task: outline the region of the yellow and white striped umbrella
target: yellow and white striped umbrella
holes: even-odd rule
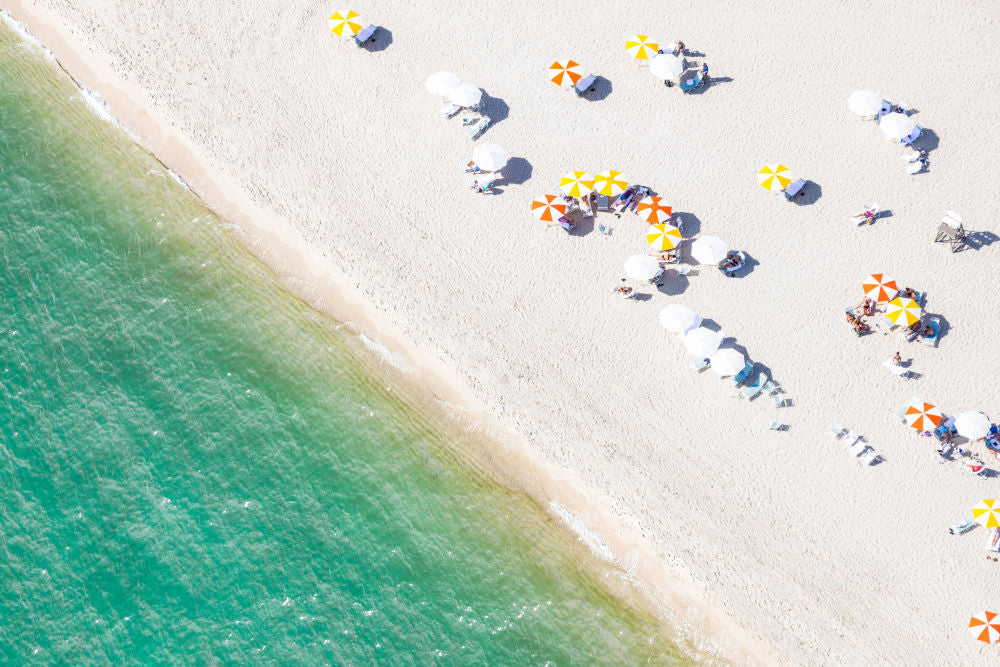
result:
[[[548,75],[551,81],[556,84],[563,87],[567,87],[575,85],[582,77],[578,69],[579,64],[572,60],[566,60],[564,61],[555,61],[548,69]]]
[[[886,308],[886,314],[889,320],[895,325],[909,326],[920,320],[921,312],[921,307],[912,299],[898,296],[888,302]]]
[[[340,37],[353,38],[362,28],[362,20],[359,14],[351,10],[335,12],[329,20],[332,32]]]
[[[649,225],[646,238],[650,246],[655,249],[661,251],[674,249],[682,238],[680,230],[672,225],[662,224]]]
[[[637,59],[648,60],[656,56],[659,48],[658,43],[652,42],[650,37],[646,35],[636,35],[631,38],[626,40],[626,48],[627,52]]]
[[[770,164],[763,167],[758,173],[758,181],[761,186],[773,193],[781,192],[791,183],[792,179],[788,168],[780,164]]]
[[[974,520],[988,528],[995,528],[1000,527],[1000,501],[992,498],[990,499],[984,499],[973,508],[972,512]]]
[[[560,189],[569,196],[578,198],[586,195],[593,191],[594,187],[594,177],[585,171],[572,171],[563,176],[560,182]]]
[[[629,184],[627,177],[623,176],[621,172],[613,170],[605,170],[607,171],[597,173],[594,178],[593,189],[600,194],[611,197],[620,195],[627,189]]]

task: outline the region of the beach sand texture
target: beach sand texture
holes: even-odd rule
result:
[[[998,564],[984,560],[985,529],[955,538],[946,532],[981,499],[998,495],[998,481],[937,460],[931,440],[900,424],[893,414],[916,394],[952,414],[974,408],[1000,416],[996,224],[997,91],[990,81],[1000,39],[1000,15],[991,1],[864,6],[854,2],[586,4],[567,9],[519,0],[504,3],[370,2],[355,8],[380,28],[375,50],[359,49],[328,32],[332,3],[253,0],[237,3],[94,0],[18,0],[2,3],[30,25],[45,10],[103,61],[199,150],[207,167],[230,175],[255,203],[285,219],[417,346],[440,358],[539,455],[590,489],[593,505],[611,511],[622,534],[638,534],[655,550],[656,562],[643,562],[638,575],[654,577],[659,566],[697,591],[782,661],[798,664],[996,664],[997,648],[974,642],[966,630],[970,614],[1000,605]],[[662,288],[641,288],[651,299],[627,302],[613,296],[626,256],[647,251],[642,221],[626,213],[608,237],[586,227],[572,236],[531,218],[529,201],[554,189],[564,171],[618,169],[666,197],[685,220],[685,235],[715,234],[752,257],[751,270],[733,280],[706,266],[687,279],[669,271]],[[711,371],[696,375],[681,342],[656,322],[660,307],[681,302],[715,323],[788,393],[792,407],[737,400]],[[422,81],[436,70],[448,70],[483,87],[494,123],[480,140],[502,144],[513,157],[501,195],[478,196],[462,187],[472,146],[458,119],[445,120]],[[896,333],[857,338],[843,321],[843,308],[860,302],[862,277],[884,271],[926,294],[926,310],[947,322],[939,349],[901,341]],[[847,109],[846,97],[865,87],[916,108],[931,162],[930,172],[910,177],[898,157],[905,152]],[[679,37],[711,67],[712,83],[696,95],[665,87],[623,49],[634,32],[650,33],[664,45]],[[594,101],[580,98],[547,82],[546,66],[569,56],[603,78]],[[756,185],[760,166],[779,161],[810,182],[804,205],[790,204]],[[944,209],[956,210],[979,236],[980,247],[955,254],[932,240]],[[886,460],[866,469],[826,432],[834,422],[857,431]],[[847,218],[873,200],[892,213],[869,227],[855,227]],[[901,381],[880,365],[898,349],[921,378]],[[787,432],[768,431],[772,418],[791,425]],[[279,272],[295,272],[257,247]],[[197,171],[179,169],[201,193]]]

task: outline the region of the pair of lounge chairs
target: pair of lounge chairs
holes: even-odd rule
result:
[[[859,458],[862,464],[866,466],[870,466],[877,463],[881,460],[881,456],[875,452],[875,450],[863,442],[864,437],[849,430],[846,431],[842,426],[836,424],[831,427],[830,434],[836,440],[840,440],[846,444],[850,453]]]

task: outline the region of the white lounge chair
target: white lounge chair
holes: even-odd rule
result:
[[[441,114],[446,117],[450,118],[456,115],[462,108],[460,105],[454,104],[449,103],[444,105],[440,110]]]
[[[760,373],[754,382],[741,392],[740,397],[748,400],[752,400],[760,393],[763,386],[768,381],[768,376],[764,373]]]
[[[844,430],[843,427],[838,424],[833,424],[829,432],[829,434],[835,439],[840,438]]]
[[[771,421],[769,425],[769,429],[780,431],[784,430],[785,426],[784,424],[778,421]]]
[[[957,535],[963,534],[978,525],[973,519],[967,518],[961,522],[950,527],[948,530],[950,534]]]
[[[705,370],[710,365],[710,361],[708,358],[704,358],[695,361],[691,363],[691,368],[697,372],[701,372]]]
[[[853,444],[849,445],[849,449],[852,454],[856,457],[860,456],[869,448],[860,441],[861,440],[856,440]]]
[[[490,116],[482,116],[477,124],[467,129],[466,133],[469,138],[474,140],[483,132],[484,132],[491,122]]]
[[[892,373],[900,377],[904,377],[905,378],[909,377],[910,371],[905,368],[894,363],[891,359],[888,359],[883,362],[883,365],[889,369]]]
[[[873,465],[879,461],[881,457],[876,453],[874,449],[867,447],[865,452],[860,456],[860,460],[862,465],[869,466]]]

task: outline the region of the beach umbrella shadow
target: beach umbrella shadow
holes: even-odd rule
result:
[[[393,35],[391,31],[383,27],[379,26],[369,41],[364,44],[362,48],[372,53],[384,51],[393,43]]]

